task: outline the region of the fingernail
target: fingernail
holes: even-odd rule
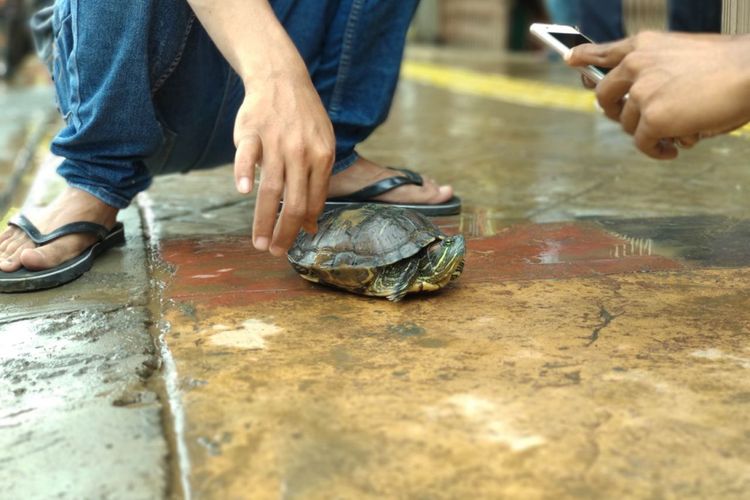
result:
[[[276,246],[272,246],[270,249],[270,253],[274,256],[276,257],[280,257],[286,254],[286,251],[280,247]]]
[[[572,56],[573,52],[573,50],[570,50],[566,52],[563,57],[566,62],[570,60]]]
[[[250,193],[251,189],[251,182],[250,178],[246,177],[241,177],[239,180],[238,185],[238,189],[240,193],[246,194]]]
[[[255,239],[254,244],[256,249],[260,251],[264,251],[268,250],[269,246],[269,239],[265,237],[259,237]]]

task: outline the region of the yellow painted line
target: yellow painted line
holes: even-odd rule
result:
[[[402,76],[408,80],[440,88],[461,94],[486,98],[509,103],[537,107],[551,108],[577,112],[596,112],[595,97],[591,91],[561,85],[546,83],[535,80],[512,77],[499,74],[486,73],[455,67],[423,62],[405,61],[402,68]]]
[[[597,112],[594,94],[589,90],[542,82],[535,80],[505,76],[500,74],[480,72],[457,67],[425,62],[405,61],[402,67],[402,76],[407,80],[451,91],[459,94],[480,97],[513,104],[588,113]],[[735,136],[750,137],[750,124],[730,133]]]
[[[730,135],[740,137],[746,137],[744,138],[750,137],[750,124],[748,124],[734,131],[730,132]]]

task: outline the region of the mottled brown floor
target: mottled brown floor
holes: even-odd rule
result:
[[[230,169],[160,180],[142,203],[149,218],[157,261],[163,263],[165,338],[175,363],[165,374],[175,382],[176,448],[182,464],[182,484],[197,498],[687,498],[746,498],[750,487],[750,298],[747,231],[750,140],[726,137],[706,143],[668,164],[641,157],[618,128],[597,115],[533,108],[454,93],[404,81],[389,121],[361,150],[375,160],[412,167],[454,185],[466,203],[463,216],[439,221],[447,231],[461,231],[470,239],[466,273],[458,283],[438,295],[413,298],[399,304],[348,295],[302,282],[286,263],[252,251],[249,242],[252,206],[233,193]],[[549,69],[540,61],[481,60],[478,69],[576,84],[575,75]],[[471,66],[470,60],[442,55],[442,61]]]

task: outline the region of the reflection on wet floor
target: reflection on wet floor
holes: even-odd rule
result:
[[[669,257],[678,258],[704,267],[741,267],[750,265],[750,221],[718,216],[686,216],[676,217],[632,219],[600,219],[596,222],[610,232],[631,241],[631,252],[647,252]]]

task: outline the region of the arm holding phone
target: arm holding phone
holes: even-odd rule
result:
[[[690,147],[703,138],[732,131],[750,121],[750,36],[693,35],[674,33],[644,33],[624,40],[607,44],[587,44],[574,47],[566,57],[567,63],[574,67],[599,66],[612,69],[596,87],[597,98],[608,117],[621,123],[625,131],[634,136],[637,147],[646,154],[656,159],[673,159],[679,152],[674,142],[662,140],[675,137],[677,144]]]

